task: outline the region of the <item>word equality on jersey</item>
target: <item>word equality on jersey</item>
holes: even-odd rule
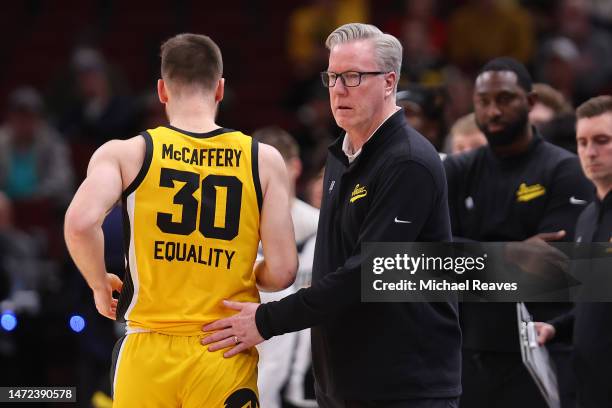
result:
[[[222,266],[229,270],[231,266],[231,262],[235,254],[235,251],[218,248],[204,248],[203,246],[171,241],[154,241],[154,259],[159,260],[165,260],[171,262],[175,261],[186,262],[190,262],[217,267]]]
[[[173,144],[163,144],[162,149],[162,159],[168,158],[179,161],[192,165],[202,166],[231,167],[239,167],[242,151],[238,149],[226,148],[207,148],[193,149],[185,146],[175,150]]]

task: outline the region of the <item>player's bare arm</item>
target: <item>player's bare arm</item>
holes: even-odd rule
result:
[[[279,152],[274,148],[268,145],[260,144],[259,149],[259,162],[260,180],[262,185],[263,201],[260,225],[260,233],[264,256],[264,260],[255,265],[255,271],[258,287],[264,290],[275,291],[287,288],[294,282],[297,268],[297,253],[295,243],[295,239],[290,211],[291,202],[289,190],[289,180],[284,162]]]
[[[126,141],[111,141],[105,144],[96,151],[90,160],[86,178],[77,191],[66,213],[64,229],[65,238],[70,255],[94,294],[95,305],[99,313],[111,319],[115,320],[117,302],[112,296],[113,291],[120,291],[123,283],[117,276],[106,272],[104,260],[104,240],[102,224],[107,214],[120,198],[122,192],[136,176],[144,158],[144,142],[140,136]]]

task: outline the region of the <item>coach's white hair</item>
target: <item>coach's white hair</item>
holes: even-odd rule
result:
[[[331,51],[333,47],[339,44],[362,40],[369,40],[373,43],[376,55],[376,59],[380,70],[387,72],[396,72],[396,91],[399,80],[402,60],[402,46],[398,39],[392,35],[383,32],[374,25],[359,23],[350,23],[341,26],[336,29],[327,37],[326,44],[327,49]]]

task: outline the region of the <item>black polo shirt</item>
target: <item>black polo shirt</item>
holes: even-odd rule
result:
[[[320,389],[327,394],[338,398],[371,400],[446,397],[454,397],[460,395],[460,351],[461,335],[458,322],[457,303],[361,303],[360,268],[366,254],[361,251],[361,244],[367,242],[447,241],[451,240],[444,170],[436,151],[428,141],[409,126],[401,109],[384,122],[364,146],[360,155],[350,164],[342,149],[342,136],[330,146],[324,178],[324,187],[313,267],[312,287],[304,289],[280,301],[261,305],[256,313],[257,327],[264,338],[313,326],[312,337],[314,374]]]
[[[543,140],[534,128],[534,137],[528,149],[524,153],[505,158],[497,157],[488,145],[464,154],[449,156],[444,162],[449,188],[449,203],[453,235],[457,240],[466,239],[485,242],[521,241],[542,232],[553,232],[563,229],[567,231],[566,240],[571,241],[577,217],[592,197],[592,185],[583,175],[577,156]],[[517,336],[515,304],[501,303],[485,305],[464,302],[461,307],[461,320],[464,339],[464,348],[474,350],[519,352]],[[538,320],[548,320],[569,310],[570,304],[528,304],[529,309]]]
[[[569,336],[573,331],[574,352],[574,364],[577,376],[578,388],[578,400],[584,408],[599,408],[612,406],[612,387],[610,387],[610,375],[612,371],[612,303],[576,303],[572,312],[551,322],[557,330],[557,337],[562,338]],[[601,200],[597,199],[586,208],[579,217],[576,227],[576,241],[581,243],[602,242],[612,242],[612,190]]]
[[[612,191],[609,191],[602,201],[598,197],[584,209],[579,218],[576,226],[575,241],[588,243],[593,242],[612,242]]]

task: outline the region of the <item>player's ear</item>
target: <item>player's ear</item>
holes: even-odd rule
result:
[[[166,85],[163,79],[158,79],[157,84],[158,96],[161,103],[164,104],[168,102],[168,95]]]
[[[224,84],[225,80],[224,78],[220,78],[218,82],[217,87],[215,91],[215,103],[218,103],[222,101],[224,96]]]

